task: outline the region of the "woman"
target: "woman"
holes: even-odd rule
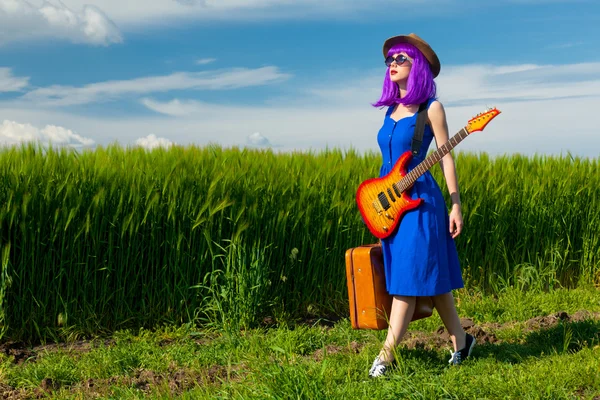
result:
[[[387,290],[393,297],[387,337],[369,372],[370,377],[377,377],[386,373],[394,359],[394,348],[401,340],[413,315],[417,296],[432,296],[434,305],[449,333],[454,347],[449,363],[459,364],[470,355],[475,343],[473,336],[466,334],[460,323],[451,290],[464,287],[454,240],[462,231],[463,221],[454,161],[450,152],[440,162],[450,195],[452,204],[449,216],[443,195],[438,185],[429,171],[417,179],[409,195],[425,200],[420,206],[404,215],[395,233],[382,241]],[[377,138],[383,157],[380,177],[388,174],[401,154],[410,150],[419,104],[426,103],[427,116],[422,145],[418,154],[414,156],[407,168],[408,172],[422,161],[433,138],[439,148],[448,140],[448,130],[444,108],[436,98],[436,87],[434,79],[440,72],[440,61],[429,45],[415,34],[391,37],[384,42],[383,51],[387,68],[381,99],[373,105],[377,107],[389,106]]]

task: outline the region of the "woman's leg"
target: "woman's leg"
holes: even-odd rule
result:
[[[465,347],[466,341],[466,334],[462,327],[456,310],[453,296],[451,292],[449,292],[444,294],[435,296],[433,297],[434,305],[444,324],[450,335],[454,348],[455,352]]]
[[[388,331],[386,340],[382,349],[379,355],[379,359],[384,362],[390,364],[394,359],[393,351],[395,347],[402,339],[412,318],[414,312],[416,300],[415,296],[393,296],[393,300],[390,314]]]

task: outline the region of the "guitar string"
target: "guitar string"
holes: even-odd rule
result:
[[[465,138],[470,134],[464,126],[460,131],[428,157],[407,174],[399,181],[393,184],[392,186],[396,185],[400,192],[404,192],[409,187],[423,174],[440,160]]]

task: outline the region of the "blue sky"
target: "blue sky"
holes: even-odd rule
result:
[[[379,96],[385,68],[381,53],[382,42],[390,36],[415,32],[431,44],[443,64],[437,80],[439,99],[445,104],[451,136],[463,127],[472,116],[492,105],[504,112],[485,129],[464,141],[457,150],[491,153],[564,154],[598,157],[600,146],[600,133],[592,119],[600,107],[600,3],[596,0],[368,0],[155,0],[151,2],[134,0],[50,0],[0,0],[0,143],[12,144],[27,140],[40,140],[73,147],[91,147],[117,142],[123,145],[197,144],[218,143],[227,146],[269,146],[282,151],[336,147],[378,151],[375,138],[385,112],[370,106]]]

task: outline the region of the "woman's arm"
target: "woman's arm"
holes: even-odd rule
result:
[[[440,160],[440,165],[442,169],[450,195],[452,207],[450,214],[450,232],[453,239],[461,233],[463,226],[463,222],[461,210],[461,205],[455,165],[452,155],[449,153]],[[433,101],[428,110],[428,118],[433,131],[436,142],[438,148],[445,144],[449,139],[448,129],[445,111],[442,104],[438,101]]]

